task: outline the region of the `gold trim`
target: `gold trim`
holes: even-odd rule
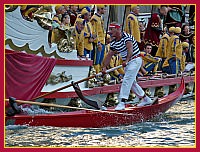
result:
[[[11,49],[19,51],[24,51],[29,54],[36,54],[41,53],[43,57],[49,57],[53,56],[58,59],[63,59],[65,58],[61,58],[56,52],[56,51],[53,52],[49,54],[46,53],[44,49],[44,46],[42,46],[37,50],[31,50],[29,47],[28,43],[27,42],[24,46],[20,47],[15,45],[11,39],[7,39],[5,42],[5,45],[9,45]]]

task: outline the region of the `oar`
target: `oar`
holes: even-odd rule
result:
[[[56,92],[67,88],[72,86],[71,82],[70,84],[67,85],[59,88],[52,91],[39,96],[32,99],[30,100],[35,100],[48,95],[52,94]],[[74,84],[76,84],[86,81],[95,77],[101,76],[103,73],[101,72],[95,75],[93,75],[89,77],[82,79],[78,81],[74,82]],[[105,71],[107,73],[111,72],[122,67],[122,65],[118,65],[120,66],[114,67]]]
[[[51,107],[66,108],[70,109],[83,110],[98,112],[106,113],[115,114],[122,115],[126,115],[133,116],[133,114],[123,113],[121,113],[113,111],[108,111],[98,110],[85,108],[75,107],[62,105],[56,104],[43,103],[30,101],[18,100],[14,100],[15,102],[23,104],[29,104],[43,106]],[[6,99],[4,100],[8,102],[9,100],[10,99]]]

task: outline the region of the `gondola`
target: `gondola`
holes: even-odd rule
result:
[[[149,120],[158,116],[165,112],[177,102],[181,99],[184,93],[185,89],[185,83],[182,77],[181,83],[178,89],[174,92],[168,95],[158,99],[158,101],[152,105],[141,107],[137,107],[137,105],[127,104],[125,110],[118,111],[114,111],[114,107],[109,107],[107,111],[97,110],[93,110],[87,109],[78,111],[68,112],[64,112],[52,114],[47,114],[29,115],[21,113],[14,116],[8,116],[4,119],[6,119],[6,125],[19,125],[40,126],[44,126],[67,127],[77,127],[92,128],[96,128],[116,126],[129,125]]]

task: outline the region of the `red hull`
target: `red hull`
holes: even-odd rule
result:
[[[32,126],[45,126],[68,127],[83,127],[87,128],[91,127],[95,128],[113,126],[128,125],[139,122],[146,121],[153,118],[158,115],[162,114],[166,111],[178,101],[182,96],[184,92],[185,88],[184,78],[183,80],[182,78],[180,87],[173,93],[165,97],[163,97],[158,100],[158,104],[152,105],[153,106],[138,107],[134,107],[128,104],[126,110],[120,111],[119,112],[120,114],[104,112],[97,112],[84,110],[72,112],[68,112],[55,114],[43,114],[35,116],[25,115],[16,115],[12,117],[6,117],[6,124],[9,125],[9,124],[16,125],[24,125],[26,124]],[[113,111],[113,107],[108,110],[109,111]]]

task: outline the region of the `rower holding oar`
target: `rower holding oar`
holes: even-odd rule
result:
[[[110,50],[107,55],[103,63],[103,72],[105,72],[106,68],[109,64],[111,59],[114,54],[119,53],[121,54],[123,61],[123,65],[125,68],[125,73],[121,87],[119,97],[119,103],[115,109],[116,110],[121,110],[125,109],[125,103],[127,100],[129,96],[130,90],[132,90],[141,100],[141,104],[140,102],[137,106],[142,107],[140,106],[150,105],[153,103],[151,99],[147,96],[146,96],[144,91],[142,89],[137,83],[136,78],[138,72],[142,64],[142,58],[140,57],[140,53],[137,42],[136,41],[132,35],[125,33],[121,31],[121,27],[118,23],[114,22],[112,23],[111,23],[109,27],[111,36],[114,38],[110,45]]]

